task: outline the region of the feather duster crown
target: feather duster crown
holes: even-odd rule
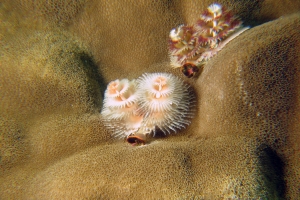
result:
[[[102,109],[101,114],[107,127],[113,131],[113,135],[117,137],[128,137],[137,134],[141,139],[141,135],[145,135],[151,133],[155,134],[157,129],[163,132],[164,134],[174,132],[186,127],[193,116],[193,108],[195,104],[195,98],[188,85],[172,74],[164,73],[146,73],[136,80],[130,81],[126,79],[113,81],[109,83],[105,92],[104,104]]]
[[[189,26],[181,25],[171,30],[169,36],[169,54],[172,68],[176,68],[180,67],[183,73],[188,77],[192,77],[198,71],[198,67],[202,65],[219,51],[230,41],[246,30],[248,29],[248,27],[242,28],[242,21],[233,15],[231,11],[228,10],[219,4],[215,3],[207,8],[200,16],[200,17],[194,25]]]

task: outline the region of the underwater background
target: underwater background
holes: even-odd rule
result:
[[[178,70],[170,67],[168,44],[170,30],[181,24],[193,24],[199,18],[199,14],[215,1],[207,0],[163,0],[159,1],[149,0],[99,0],[0,0],[0,195],[0,199],[300,199],[300,35],[300,0],[221,0],[217,2],[228,8],[250,28],[229,43],[204,65],[197,77],[187,78]],[[154,137],[150,143],[142,146],[133,146],[112,136],[112,132],[106,128],[100,114],[107,84],[116,79],[136,79],[144,73],[155,72],[171,73],[191,85],[195,93],[195,115],[187,128],[171,135]]]

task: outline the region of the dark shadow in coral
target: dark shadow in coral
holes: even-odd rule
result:
[[[155,130],[150,133],[149,137],[160,138],[164,138],[168,136],[169,135],[171,135],[166,132],[167,133],[165,133],[157,127],[155,127]]]
[[[240,10],[244,11],[243,10],[245,11],[240,13],[235,13],[243,22],[243,26],[247,26],[252,27],[262,24],[271,20],[273,19],[267,19],[259,20],[254,17],[257,16],[261,10],[262,9],[262,5],[265,0],[254,0],[250,1],[246,0],[240,1],[242,0],[236,0],[236,3],[233,4],[241,5],[245,8]],[[247,9],[248,10],[244,10],[246,7]]]
[[[266,186],[269,188],[269,192],[268,196],[272,197],[272,199],[284,199],[284,198],[286,191],[286,187],[284,179],[284,163],[282,159],[279,156],[276,151],[275,151],[270,147],[266,145],[261,145],[259,148],[258,152],[258,156],[261,168],[260,170],[263,175]]]
[[[79,57],[85,68],[85,70],[84,68],[86,74],[89,79],[89,80],[93,80],[97,83],[102,99],[104,99],[104,94],[106,87],[106,83],[104,78],[98,69],[98,67],[95,63],[93,58],[91,56],[84,52],[83,51],[80,55],[79,53]],[[97,94],[98,92],[94,90],[98,88],[92,88],[92,90],[88,92],[92,93],[90,95],[94,97],[97,97]],[[102,104],[102,102],[100,102],[95,99],[94,100],[93,104],[97,106],[97,108],[101,108],[103,106],[98,103]]]

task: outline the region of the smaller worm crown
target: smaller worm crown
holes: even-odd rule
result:
[[[192,66],[199,67],[215,55],[230,41],[248,28],[242,28],[242,21],[233,15],[231,11],[219,4],[215,3],[209,6],[200,16],[196,23],[190,26],[181,25],[171,30],[169,36],[169,54],[172,68],[176,68],[180,67],[184,74],[188,77],[192,77],[198,70],[194,69],[195,70],[186,71],[186,66]]]

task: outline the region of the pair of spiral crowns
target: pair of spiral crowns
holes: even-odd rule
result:
[[[249,28],[250,27],[242,27],[242,21],[232,14],[233,13],[219,4],[215,3],[209,6],[200,16],[196,23],[192,25],[181,25],[171,30],[169,37],[169,54],[172,68],[181,68],[181,71],[189,78],[198,72],[200,66],[202,66],[205,62],[211,58],[219,51],[230,41]]]
[[[145,141],[144,136],[151,133],[155,134],[157,130],[162,131],[164,134],[174,132],[182,128],[184,128],[189,124],[193,114],[194,101],[195,99],[190,87],[177,77],[171,74],[165,73],[145,73],[136,80],[118,79],[109,83],[105,92],[104,103],[101,113],[103,117],[106,126],[113,131],[113,135],[117,137],[126,137],[130,140],[132,135],[134,137],[133,142],[128,142],[135,144],[139,142],[143,143]]]

